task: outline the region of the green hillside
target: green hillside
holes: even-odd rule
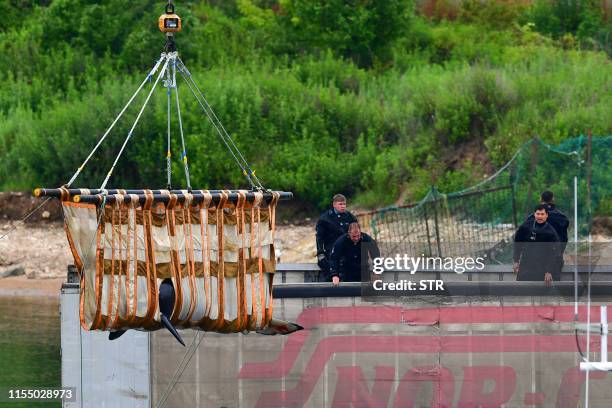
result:
[[[364,1],[312,0],[175,1],[185,29],[176,37],[180,54],[231,135],[268,187],[293,191],[299,199],[316,207],[325,204],[334,192],[344,192],[364,206],[379,206],[393,202],[418,200],[434,183],[440,191],[452,191],[474,184],[505,162],[523,142],[537,135],[551,145],[590,131],[595,135],[612,135],[612,69],[610,65],[612,26],[598,0],[538,0],[534,2],[466,0],[462,2],[426,1],[417,6],[406,0]],[[0,2],[4,23],[0,28],[0,76],[0,189],[30,189],[37,185],[57,186],[66,182],[150,69],[163,48],[164,38],[157,28],[157,17],[163,12],[164,2],[62,0],[41,2],[14,0]],[[165,93],[160,91],[145,114],[108,187],[165,187]],[[244,178],[185,88],[181,93],[192,181],[197,188],[245,187]],[[80,186],[99,187],[132,123],[124,119],[76,184]],[[184,185],[181,162],[175,159],[175,188]]]

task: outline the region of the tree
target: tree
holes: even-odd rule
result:
[[[413,3],[409,0],[388,0],[382,1],[370,0],[281,0],[279,15],[287,30],[290,40],[297,51],[322,51],[329,48],[341,56],[352,59],[360,67],[370,67],[376,60],[384,62],[389,59],[389,50],[392,43],[407,32],[413,12]]]

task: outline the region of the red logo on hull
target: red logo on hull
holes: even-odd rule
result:
[[[451,407],[456,399],[458,407],[496,407],[508,402],[515,395],[518,379],[514,368],[506,365],[494,366],[463,366],[462,383],[456,386],[455,376],[450,369],[442,366],[416,366],[396,379],[394,367],[381,365],[375,368],[375,380],[368,386],[360,366],[338,366],[336,386],[332,403],[333,408],[380,407],[410,407],[416,404],[415,398],[427,383],[434,385],[429,404],[432,407]],[[577,353],[575,335],[478,335],[422,336],[418,335],[384,336],[363,335],[359,336],[330,336],[320,340],[295,387],[285,391],[262,392],[256,406],[261,408],[276,407],[301,407],[307,403],[328,361],[337,353],[382,353],[432,354],[443,353]],[[538,323],[573,322],[573,307],[536,307],[528,306],[407,309],[394,307],[360,307],[320,308],[304,310],[297,321],[307,329],[289,337],[277,359],[271,362],[244,364],[239,374],[242,379],[281,378],[290,372],[310,335],[308,329],[327,324],[351,323],[358,324],[378,323],[420,325],[484,323]],[[576,407],[580,397],[581,388],[586,376],[576,367],[570,367],[563,373],[552,373],[560,376],[558,391],[534,392],[525,393],[521,403],[525,406],[533,406],[555,402],[557,407]],[[591,350],[599,347],[599,336],[591,336]],[[605,372],[592,372],[589,378],[596,379],[605,378]],[[598,307],[592,307],[591,316],[598,316]],[[586,321],[586,309],[582,307],[580,315]],[[399,381],[394,395],[393,383]],[[582,338],[582,348],[587,347]]]

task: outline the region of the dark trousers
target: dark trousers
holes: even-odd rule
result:
[[[561,254],[557,259],[557,260],[554,271],[553,272],[553,280],[558,281],[562,280],[561,279],[561,273],[564,265],[564,261],[563,254]]]
[[[320,269],[318,276],[318,282],[327,282],[331,281],[331,277],[329,276],[330,272],[329,269],[329,260],[326,256],[325,258],[321,260],[317,263]]]

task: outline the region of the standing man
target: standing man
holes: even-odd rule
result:
[[[375,241],[367,234],[361,232],[359,224],[355,222],[350,224],[348,231],[337,239],[333,246],[330,257],[330,274],[334,285],[338,285],[340,281],[347,282],[360,282],[362,279],[362,272],[366,272],[370,269],[368,261],[380,257],[380,252]]]
[[[555,207],[553,191],[545,191],[541,193],[541,204],[545,205],[547,209],[548,215],[547,223],[549,223],[555,230],[559,238],[560,243],[554,271],[553,272],[553,276],[554,280],[560,280],[562,270],[564,263],[563,255],[567,245],[568,239],[568,234],[569,220],[567,216]],[[533,214],[527,218],[527,221],[533,222],[534,218]]]
[[[517,280],[522,281],[545,281],[548,285],[554,280],[560,280],[555,270],[558,257],[559,238],[554,228],[547,221],[548,217],[547,206],[543,204],[539,204],[535,209],[532,220],[527,220],[520,226],[515,235],[514,243],[514,272],[517,273]]]
[[[333,208],[326,211],[321,215],[316,227],[316,240],[318,265],[320,269],[319,277],[319,281],[326,281],[330,278],[329,271],[330,266],[329,261],[329,257],[331,253],[332,247],[337,239],[342,235],[347,233],[349,225],[357,220],[350,212],[346,211],[346,197],[340,193],[333,196],[332,204]]]

